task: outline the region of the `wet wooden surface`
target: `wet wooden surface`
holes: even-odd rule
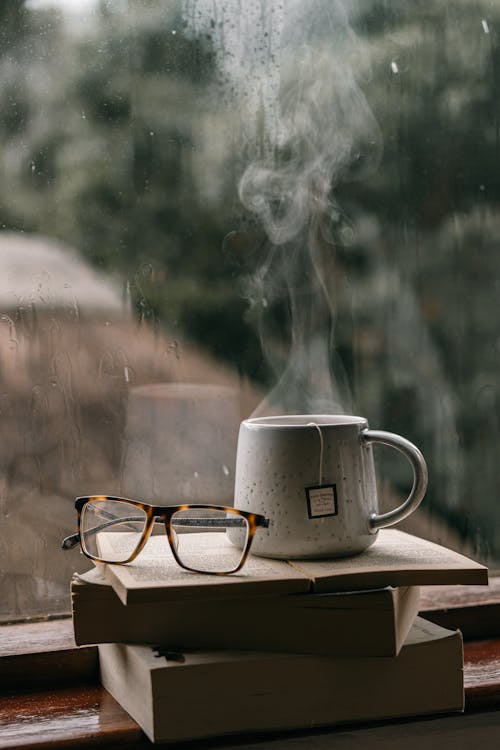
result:
[[[485,586],[426,586],[421,588],[420,613],[425,617],[446,628],[453,629],[460,629],[465,640],[472,640],[488,638],[495,638],[500,636],[500,577],[490,576],[489,584]]]
[[[132,747],[143,738],[142,731],[105,690],[97,685],[91,685],[57,689],[50,691],[37,691],[0,698],[0,748],[29,748],[33,750],[40,748],[63,747],[113,746],[117,744],[128,747]]]
[[[399,747],[396,741],[404,736],[405,750],[415,747],[452,747],[456,750],[463,748],[500,747],[500,639],[489,641],[466,643],[465,650],[466,713],[462,715],[372,725],[370,729],[361,727],[345,727],[317,732],[297,732],[264,737],[229,738],[195,743],[192,747],[235,748],[255,747],[255,750],[270,750],[304,748],[359,748],[371,746],[360,741],[380,742],[376,747]],[[138,726],[105,690],[96,684],[91,684],[6,695],[0,698],[0,748],[39,750],[53,748],[120,747],[132,750],[143,750],[151,745]],[[452,744],[443,746],[442,742],[455,737]],[[192,746],[190,742],[181,746],[187,748]],[[408,736],[413,744],[408,744]],[[416,743],[417,737],[422,744]]]
[[[476,710],[486,708],[500,708],[500,639],[465,643],[464,648],[464,677],[466,701],[466,710]]]
[[[71,618],[43,622],[19,624],[0,627],[0,692],[22,689],[27,685],[33,688],[55,685],[96,682],[97,678],[97,647],[79,648],[75,645]]]
[[[469,607],[487,604],[500,604],[500,575],[496,576],[490,574],[488,585],[455,585],[421,586],[420,606],[422,611],[449,608],[460,608]]]

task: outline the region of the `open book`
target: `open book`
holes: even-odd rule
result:
[[[152,536],[138,557],[128,565],[98,564],[102,574],[112,586],[124,604],[145,601],[179,601],[183,599],[220,598],[313,592],[318,593],[387,587],[444,584],[488,584],[488,572],[485,566],[445,547],[394,529],[385,529],[380,531],[374,544],[362,553],[348,558],[286,561],[250,556],[241,571],[232,575],[218,576],[193,573],[180,568],[171,554],[166,536]],[[101,533],[99,541],[103,553],[112,552],[114,544],[120,544],[119,533]],[[224,542],[228,545],[227,554],[230,554],[231,545],[222,534],[218,552],[222,557],[225,553]],[[213,535],[208,534],[208,544],[213,543]]]

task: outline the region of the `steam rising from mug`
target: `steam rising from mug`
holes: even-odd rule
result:
[[[313,243],[319,241],[317,221],[338,218],[338,210],[331,190],[340,179],[355,179],[365,176],[378,164],[380,155],[380,137],[378,127],[365,98],[354,77],[352,58],[356,53],[357,44],[341,4],[320,0],[311,2],[292,2],[287,5],[287,13],[280,37],[279,60],[279,124],[272,157],[249,165],[240,181],[239,192],[242,202],[259,217],[273,245],[281,245],[302,237],[302,233],[306,228]]]
[[[340,361],[335,359],[333,338],[334,300],[333,248],[336,236],[352,232],[336,202],[333,190],[340,181],[363,178],[377,167],[381,152],[381,133],[354,74],[370,68],[351,29],[342,3],[329,0],[302,0],[243,2],[236,0],[185,0],[185,18],[196,33],[210,33],[218,57],[224,93],[234,112],[240,113],[240,137],[246,162],[239,184],[239,198],[268,236],[264,258],[250,280],[247,293],[260,335],[264,355],[275,371],[278,384],[255,413],[339,413],[350,407],[350,396]]]

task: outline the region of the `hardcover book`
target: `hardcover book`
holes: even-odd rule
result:
[[[203,650],[178,652],[142,645],[104,644],[99,646],[100,672],[102,684],[138,723],[153,742],[171,742],[198,739],[236,733],[296,729],[464,710],[462,638],[459,631],[451,631],[417,617],[398,656],[385,658],[324,656],[226,650],[212,651]]]
[[[165,602],[155,599],[124,605],[108,582],[94,569],[85,574],[74,577],[71,585],[74,634],[77,645],[109,642],[161,644],[173,649],[194,648],[223,648],[327,654],[392,656],[398,653],[418,612],[419,602],[419,587],[389,587],[372,590],[326,594],[307,593],[219,598],[200,598]]]

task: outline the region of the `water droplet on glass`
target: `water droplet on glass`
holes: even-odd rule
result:
[[[397,64],[395,60],[394,60],[392,61],[391,62],[391,69],[392,73],[397,74],[399,73],[399,69]]]
[[[353,244],[355,240],[355,233],[353,228],[349,226],[344,226],[341,231],[340,234],[342,242],[346,247]]]
[[[174,340],[168,345],[167,350],[167,354],[174,354],[175,358],[180,360],[179,347],[178,341]]]
[[[229,472],[230,474],[228,467],[225,465],[223,465],[222,468],[224,475],[229,476]]]
[[[488,22],[484,19],[482,19],[482,25],[484,32],[484,33],[489,34],[489,27]]]

